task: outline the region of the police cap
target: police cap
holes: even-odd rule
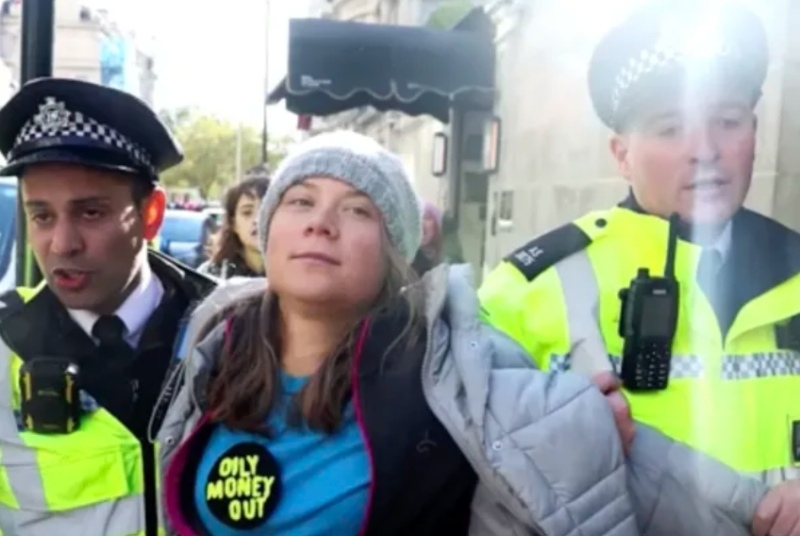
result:
[[[757,15],[742,6],[729,3],[712,5],[702,0],[662,0],[651,3],[640,9],[620,25],[612,29],[597,45],[590,61],[588,79],[590,94],[594,108],[600,119],[612,129],[619,130],[630,116],[635,113],[647,98],[657,94],[668,95],[698,87],[707,82],[752,91],[754,106],[760,96],[768,65],[768,49],[765,29]]]
[[[40,163],[70,163],[130,173],[152,182],[157,181],[159,173],[180,163],[183,158],[182,150],[167,128],[149,106],[135,96],[119,90],[79,80],[51,78],[43,78],[27,82],[0,110],[0,151],[6,158],[7,164],[0,172],[1,176],[20,175],[28,165]]]

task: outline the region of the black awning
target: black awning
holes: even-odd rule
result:
[[[487,35],[465,31],[445,31],[416,27],[370,24],[320,19],[295,19],[290,22],[288,74],[285,80],[269,94],[268,103],[274,103],[285,99],[287,108],[297,114],[323,116],[368,105],[380,110],[397,110],[412,115],[428,114],[445,123],[449,121],[449,112],[452,102],[466,100],[476,107],[491,107],[493,103],[495,56],[493,40]]]

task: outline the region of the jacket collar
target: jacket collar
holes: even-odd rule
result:
[[[619,207],[627,209],[638,214],[647,215],[655,217],[647,212],[638,202],[631,191],[625,199],[618,204]],[[726,225],[722,239],[725,243],[721,244],[714,244],[725,250],[720,252],[726,257],[729,252],[733,224],[737,217],[740,210]],[[681,221],[678,227],[678,236],[685,241],[692,242],[696,239],[690,223]]]

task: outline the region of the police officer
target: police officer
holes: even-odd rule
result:
[[[589,88],[596,115],[614,132],[609,146],[622,176],[630,183],[631,195],[618,206],[587,215],[530,242],[507,257],[485,280],[480,293],[485,319],[524,345],[542,368],[578,370],[590,374],[613,368],[624,377],[625,363],[664,371],[665,384],[625,389],[634,419],[658,428],[666,434],[774,486],[761,504],[752,528],[757,535],[800,535],[800,337],[800,236],[776,222],[742,207],[752,179],[757,123],[754,108],[759,99],[768,64],[765,30],[755,14],[734,5],[712,8],[696,3],[668,1],[649,4],[610,32],[597,44],[589,68]],[[635,332],[654,346],[637,348],[619,364],[628,342],[620,333],[621,311],[620,290],[629,288],[641,268],[648,269],[642,288],[664,292],[638,293],[631,314],[641,313]],[[672,233],[674,262],[668,262]],[[664,352],[647,352],[663,342]]]
[[[0,150],[9,162],[0,174],[19,176],[30,246],[46,282],[36,288],[19,288],[0,297],[0,535],[5,536],[156,536],[159,532],[154,447],[148,440],[148,425],[173,354],[173,345],[186,310],[211,289],[212,281],[147,249],[147,242],[156,236],[163,219],[166,202],[164,191],[157,187],[158,174],[182,161],[181,149],[153,111],[135,97],[116,90],[77,80],[39,79],[26,84],[0,111]]]

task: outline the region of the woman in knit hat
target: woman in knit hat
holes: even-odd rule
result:
[[[629,446],[632,432],[622,410],[614,414],[601,391],[578,375],[537,372],[525,352],[506,337],[478,322],[478,305],[468,268],[438,266],[421,282],[413,280],[410,264],[420,244],[421,209],[399,159],[368,138],[348,132],[313,137],[287,157],[277,171],[260,208],[259,231],[269,285],[265,279],[242,280],[219,288],[198,307],[189,324],[183,367],[168,384],[163,399],[170,405],[158,434],[165,517],[168,535],[414,536],[573,535],[639,535],[633,504],[646,521],[658,505],[661,517],[670,518],[659,492],[664,476],[680,453],[660,458],[664,441],[646,432],[648,464],[631,485],[645,487],[636,503],[628,496],[623,448]]]

